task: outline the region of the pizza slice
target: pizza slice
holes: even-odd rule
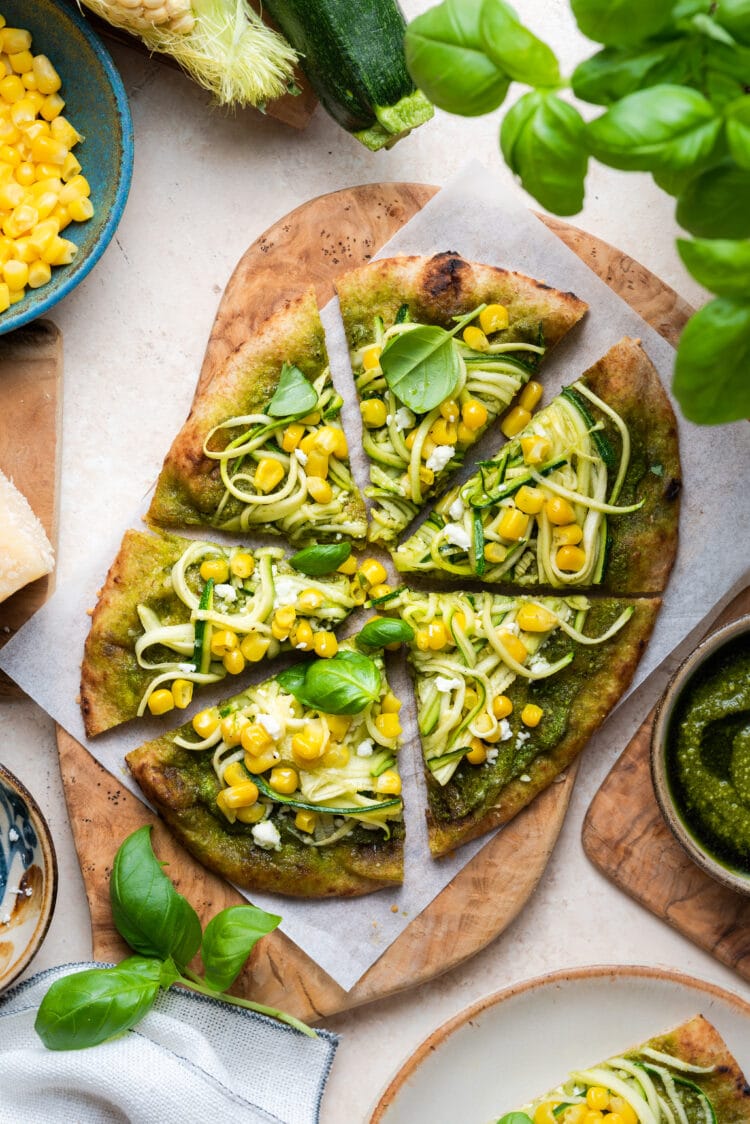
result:
[[[486,265],[470,263],[454,253],[442,253],[432,257],[406,257],[378,260],[343,276],[336,283],[364,425],[364,448],[370,460],[371,485],[366,494],[375,501],[369,539],[392,544],[432,495],[436,494],[469,449],[523,388],[520,408],[526,410],[542,390],[537,384],[528,385],[543,356],[583,316],[587,306],[573,294],[560,292],[522,275]]]
[[[404,825],[397,757],[401,730],[398,715],[400,704],[388,687],[381,654],[366,654],[347,641],[333,658],[298,665],[216,707],[202,711],[180,729],[148,743],[126,756],[135,779],[186,848],[201,862],[243,888],[311,898],[360,895],[402,882]]]
[[[417,713],[425,766],[430,849],[437,857],[511,819],[573,761],[625,691],[649,638],[661,601],[654,599],[589,601],[585,596],[520,597],[461,592],[440,594],[403,590],[391,603],[416,634],[409,647],[409,660],[417,698]]]
[[[637,341],[625,338],[541,411],[490,460],[482,462],[470,479],[446,493],[416,533],[392,554],[401,572],[439,572],[509,585],[567,588],[597,586],[617,594],[661,593],[665,588],[677,551],[681,478],[677,429],[674,414],[656,370]]]
[[[153,525],[175,529],[195,525],[210,526],[234,532],[246,532],[252,528],[285,536],[291,544],[365,538],[367,527],[364,504],[351,476],[347,442],[338,418],[343,401],[332,385],[323,329],[312,288],[274,313],[244,345],[234,352],[206,386],[198,390],[188,418],[165,459],[147,517]]]
[[[719,1033],[701,1014],[669,1031],[598,1065],[572,1072],[560,1086],[516,1111],[501,1117],[497,1124],[582,1124],[591,1120],[613,1120],[614,1124],[740,1124],[750,1123],[750,1088],[737,1063]]]
[[[148,713],[158,715],[189,706],[193,690],[243,672],[247,666],[294,648],[325,656],[334,654],[338,646],[333,630],[364,600],[367,581],[344,543],[305,548],[287,562],[280,547],[251,551],[241,547],[128,530],[100,593],[85,646],[81,678],[81,706],[87,735],[92,736],[128,720]],[[337,572],[340,564],[348,573]]]

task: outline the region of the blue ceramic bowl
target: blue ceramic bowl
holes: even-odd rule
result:
[[[67,103],[63,112],[86,139],[74,149],[90,186],[95,215],[85,223],[70,223],[62,235],[79,246],[78,254],[70,265],[53,268],[51,281],[40,289],[29,290],[22,301],[0,314],[0,335],[38,318],[64,297],[89,273],[108,245],[122,216],[131,181],[133,156],[132,120],[122,81],[106,49],[71,0],[0,0],[0,9],[8,25],[28,29],[32,35],[32,52],[47,54],[62,78],[62,95]]]

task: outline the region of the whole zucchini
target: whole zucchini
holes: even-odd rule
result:
[[[432,105],[415,86],[407,71],[404,52],[405,20],[396,0],[264,0],[264,6],[301,57],[300,63],[322,105],[335,120],[371,150],[389,147],[413,128],[429,119],[434,111]]]

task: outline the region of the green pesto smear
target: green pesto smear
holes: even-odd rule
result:
[[[697,842],[726,866],[750,875],[750,636],[738,638],[707,659],[690,681],[678,702],[669,726],[666,759],[667,778],[678,813]]]

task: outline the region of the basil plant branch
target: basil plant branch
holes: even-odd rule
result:
[[[110,895],[115,926],[135,954],[113,967],[80,971],[56,980],[43,998],[34,1027],[47,1048],[54,1050],[79,1049],[97,1045],[134,1027],[152,1007],[160,990],[177,983],[209,997],[279,1019],[312,1038],[316,1032],[288,1014],[225,993],[235,981],[257,941],[277,927],[281,918],[252,906],[232,906],[215,915],[202,932],[200,919],[188,901],[178,893],[153,853],[148,825],[131,834],[121,845],[114,860],[110,884]],[[200,949],[204,970],[203,978],[187,966]]]
[[[570,0],[581,32],[602,48],[576,68],[568,82],[562,78],[555,52],[522,24],[513,8],[502,0],[446,0],[415,19],[406,30],[406,56],[413,79],[439,108],[469,117],[494,112],[504,101],[512,81],[530,87],[503,117],[499,142],[506,164],[543,207],[559,215],[573,215],[581,209],[588,162],[592,157],[613,168],[650,172],[658,186],[676,198],[676,221],[691,237],[677,239],[679,253],[690,274],[716,296],[689,320],[678,344],[673,389],[685,417],[700,424],[719,424],[750,416],[750,0]],[[576,107],[559,95],[567,86],[581,100],[606,110],[587,124]]]

